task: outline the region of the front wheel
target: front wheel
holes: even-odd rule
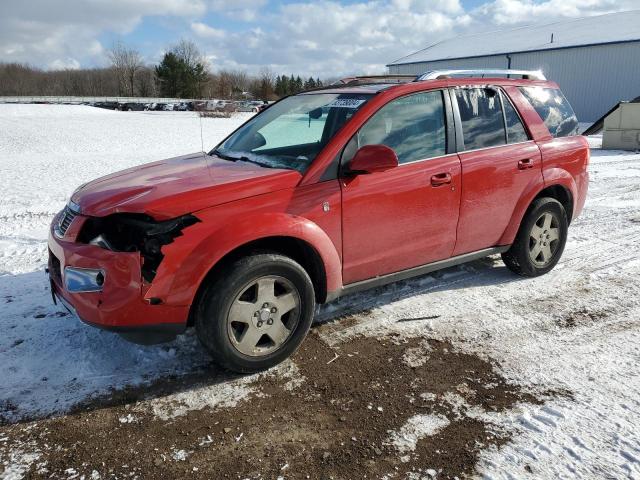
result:
[[[567,239],[568,229],[568,222],[566,212],[562,204],[553,198],[541,198],[534,201],[526,214],[515,240],[510,249],[502,255],[503,260],[508,268],[519,275],[530,277],[535,277],[546,273],[555,267],[563,253]]]
[[[198,337],[216,362],[224,368],[241,373],[250,373],[270,368],[290,356],[298,347],[307,333],[312,322],[315,308],[315,295],[312,282],[307,273],[298,263],[287,257],[276,254],[256,254],[235,261],[222,270],[215,281],[208,285],[197,308],[195,321]]]

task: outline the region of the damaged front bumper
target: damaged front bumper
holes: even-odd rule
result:
[[[86,218],[78,215],[62,237],[53,230],[59,219],[54,219],[48,238],[49,252],[48,273],[53,296],[82,321],[93,326],[119,333],[127,339],[139,343],[156,343],[169,340],[185,330],[189,313],[189,305],[169,305],[156,298],[144,298],[149,286],[143,281],[141,268],[142,260],[139,252],[114,252],[96,245],[77,243],[75,240]]]

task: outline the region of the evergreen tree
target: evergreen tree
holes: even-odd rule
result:
[[[309,79],[305,82],[304,87],[305,90],[313,89],[317,87],[315,80],[314,81],[313,77],[309,77]]]
[[[202,95],[202,88],[208,77],[202,58],[195,45],[190,42],[183,41],[167,53],[166,52],[161,62],[156,68],[156,73],[160,86],[160,92],[163,96],[175,98],[200,98]]]
[[[288,80],[287,91],[288,94],[293,94],[297,93],[296,90],[295,79],[293,75],[293,73]]]
[[[160,95],[165,97],[178,98],[182,89],[182,84],[185,73],[185,65],[173,52],[166,52],[161,62],[155,69],[160,87]]]
[[[276,77],[276,81],[275,92],[278,97],[283,97],[287,95],[287,81],[286,77],[284,75]]]

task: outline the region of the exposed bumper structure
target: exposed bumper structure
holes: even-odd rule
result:
[[[141,258],[139,252],[113,252],[95,245],[75,243],[72,238],[60,238],[54,233],[53,226],[49,233],[49,262],[48,269],[53,298],[58,300],[72,313],[82,321],[93,326],[120,333],[126,338],[137,343],[155,343],[168,340],[185,329],[189,313],[189,306],[176,306],[164,304],[158,299],[148,300],[143,296],[149,286],[143,282],[141,272]],[[70,229],[67,235],[72,235],[78,228]],[[82,223],[82,216],[75,220]]]

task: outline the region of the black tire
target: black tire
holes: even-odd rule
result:
[[[526,213],[514,242],[508,251],[502,254],[502,258],[507,267],[516,274],[528,277],[535,277],[546,273],[553,269],[561,257],[565,247],[568,231],[568,223],[566,211],[561,203],[552,198],[539,198],[533,202]],[[548,237],[550,229],[540,229],[541,220],[544,225],[543,217],[547,219],[546,215],[551,215],[554,228],[558,229],[558,239],[549,241]],[[549,246],[551,254],[548,258],[544,258],[544,252],[536,261],[532,257],[537,252],[534,248],[539,241],[545,241],[540,245]]]
[[[315,294],[312,282],[306,271],[295,261],[282,255],[271,253],[261,253],[238,259],[222,269],[217,277],[206,286],[195,313],[195,324],[198,338],[211,355],[215,363],[228,370],[240,373],[250,373],[265,370],[278,364],[294,353],[306,335],[313,320],[315,308]],[[240,301],[247,285],[266,277],[281,278],[297,293],[297,302],[294,310],[296,321],[288,336],[276,350],[262,355],[253,356],[242,353],[232,341],[231,306]],[[255,322],[261,320],[259,316],[247,321],[247,328],[257,328]]]

